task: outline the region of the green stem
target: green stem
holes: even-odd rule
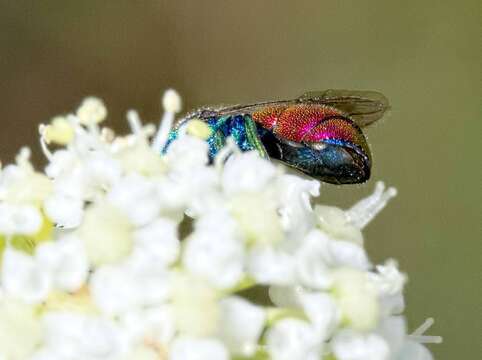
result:
[[[249,289],[255,286],[256,285],[256,281],[252,278],[248,276],[245,276],[244,278],[239,281],[237,285],[232,288],[223,291],[222,295],[223,297],[232,294],[245,290]]]

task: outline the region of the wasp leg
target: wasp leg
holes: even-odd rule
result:
[[[253,150],[257,151],[260,156],[264,158],[268,158],[267,152],[262,142],[261,142],[256,124],[249,114],[240,115],[230,116],[226,124],[228,129],[226,136],[231,136],[242,151],[249,151]]]

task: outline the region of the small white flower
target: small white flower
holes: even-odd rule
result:
[[[74,167],[73,169],[58,176],[53,179],[54,194],[56,194],[65,196],[69,198],[82,200],[91,200],[92,194],[89,190],[90,185],[88,175],[84,168],[80,164]]]
[[[223,229],[218,232],[214,231],[197,230],[186,240],[182,262],[186,269],[194,274],[205,278],[216,287],[221,288],[227,288],[234,287],[243,275],[244,250],[241,241],[233,237],[223,236]],[[219,224],[219,228],[222,228],[222,224]]]
[[[160,155],[158,151],[153,150],[146,141],[136,141],[134,144],[124,147],[114,154],[121,164],[124,171],[128,173],[137,173],[143,176],[150,177],[148,176],[157,177],[162,176],[166,170],[166,164],[164,160]]]
[[[192,336],[211,336],[216,334],[219,324],[220,311],[217,292],[205,282],[201,279],[187,274],[177,273],[172,277],[171,302],[177,327],[181,333]]]
[[[210,211],[203,214],[196,219],[195,226],[195,232],[205,233],[209,233],[211,234],[216,233],[220,237],[237,239],[239,236],[239,228],[237,223],[225,208],[214,209]]]
[[[99,268],[92,276],[90,283],[90,289],[93,300],[100,309],[107,314],[120,314],[129,310],[152,305],[161,304],[166,300],[169,293],[170,281],[169,275],[162,264],[140,260],[118,265],[107,265]]]
[[[377,273],[371,274],[371,278],[377,286],[381,295],[393,296],[400,293],[403,289],[405,283],[407,279],[405,274],[401,273],[398,269],[398,265],[396,261],[391,259],[386,261],[385,265],[377,265],[376,267]]]
[[[74,237],[63,238],[55,242],[50,242],[39,245],[36,251],[35,257],[39,266],[43,270],[48,271],[51,277],[53,286],[58,289],[70,292],[76,291],[83,285],[87,278],[89,269],[89,265],[84,247],[80,240]]]
[[[164,264],[147,256],[141,252],[137,252],[132,255],[126,264],[126,272],[131,275],[133,281],[134,293],[136,297],[136,304],[142,307],[155,306],[163,304],[170,294],[172,284],[171,279],[172,273],[168,270]]]
[[[108,189],[121,178],[122,171],[120,162],[113,158],[112,155],[102,151],[94,151],[89,154],[85,161],[85,170],[87,174],[91,191],[95,193],[95,189],[106,190]]]
[[[98,269],[92,276],[89,286],[94,303],[104,312],[108,314],[119,314],[127,311],[136,305],[135,281],[125,268],[118,266],[106,265]]]
[[[220,318],[219,336],[231,352],[249,357],[253,355],[257,349],[257,344],[263,328],[266,317],[265,313],[261,307],[254,305],[239,297],[234,296],[225,299],[220,302],[220,309],[221,313]]]
[[[340,324],[341,316],[341,312],[335,299],[329,293],[321,292],[313,292],[307,291],[300,287],[286,287],[272,286],[269,293],[270,297],[274,304],[280,308],[284,307],[288,314],[291,310],[295,315],[298,310],[297,316],[304,315],[310,326],[310,331],[313,335],[313,339],[316,339],[316,342],[322,342],[332,337],[334,332]]]
[[[227,288],[235,286],[242,276],[245,256],[243,245],[238,233],[238,228],[232,217],[223,209],[217,209],[203,214],[196,221],[194,225],[195,231],[186,239],[184,252],[182,261],[184,266],[191,272],[203,277],[214,285],[220,288]]]
[[[371,264],[363,247],[353,243],[345,241],[337,240],[333,240],[328,242],[328,256],[331,258],[330,261],[331,266],[336,267],[345,266],[354,268],[362,271],[366,271],[371,268]]]
[[[43,347],[34,352],[36,353],[34,353],[29,359],[30,360],[64,360],[64,357],[56,352],[55,349],[48,348],[44,347]],[[0,357],[1,360],[5,360],[4,359]]]
[[[266,335],[266,342],[267,350],[270,355],[272,360],[291,360],[295,359],[314,360],[319,359],[322,349],[322,343],[313,327],[309,323],[295,319],[285,319],[279,321],[272,327],[268,331]]]
[[[31,205],[11,205],[7,203],[0,203],[0,233],[7,235],[12,235],[16,234],[21,235],[33,235],[39,231],[42,225],[43,220],[42,215],[39,209]]]
[[[88,271],[88,262],[82,245],[77,239],[61,239],[60,241],[44,243],[37,248],[35,256],[31,256],[8,247],[4,254],[2,273],[2,282],[5,290],[8,295],[19,298],[28,303],[38,303],[46,299],[49,293],[53,289],[57,289],[67,291],[76,291],[83,285],[87,277]]]
[[[158,218],[151,223],[143,227],[136,230],[133,235],[134,237],[135,247],[137,247],[154,259],[152,260],[159,261],[164,264],[169,265],[175,262],[178,258],[180,251],[180,242],[177,235],[177,227],[175,222],[166,218]]]
[[[165,177],[167,178],[159,179],[156,184],[158,196],[162,205],[162,211],[161,209],[163,215],[175,213],[178,213],[180,218],[184,217],[184,212],[189,203],[191,199],[192,189],[189,184],[181,183],[175,180]]]
[[[52,154],[49,162],[45,169],[46,175],[51,178],[56,178],[62,174],[65,174],[74,168],[78,164],[78,159],[76,155],[71,151],[65,149],[61,149],[56,151]]]
[[[348,330],[344,330],[335,336],[331,343],[333,352],[338,360],[388,360],[390,356],[390,350],[383,338],[375,334],[361,334]]]
[[[233,216],[237,221],[245,236],[246,241],[250,244],[275,244],[280,242],[283,237],[283,233],[280,220],[277,211],[277,207],[273,197],[266,193],[260,192],[238,192],[230,198],[230,210]]]
[[[401,316],[389,316],[381,321],[377,333],[385,339],[389,345],[392,356],[391,359],[400,360],[432,360],[433,358],[431,354],[426,347],[421,344],[426,343],[440,343],[443,338],[436,336],[430,336],[424,335],[425,331],[433,324],[434,320],[429,318],[417,329],[412,334],[407,336],[406,330],[406,320]]]
[[[404,345],[397,357],[396,360],[433,360],[433,357],[429,350],[426,347],[419,343],[414,341],[407,341]]]
[[[315,289],[328,289],[333,283],[331,270],[345,266],[366,271],[371,266],[364,250],[361,246],[345,241],[335,240],[331,240],[323,233],[317,230],[312,230],[306,237],[303,244],[299,249],[296,255],[297,273],[302,284]]]
[[[405,318],[401,316],[389,316],[382,319],[381,320],[376,331],[378,335],[382,336],[389,346],[392,355],[399,353],[407,338],[406,330],[407,330]]]
[[[128,354],[121,358],[121,360],[156,360],[163,359],[159,357],[164,354],[160,355],[157,350],[149,346],[145,345],[139,345],[129,352]]]
[[[0,359],[3,355],[5,360],[16,359],[24,359],[33,353],[36,347],[40,345],[42,338],[42,330],[34,307],[9,299],[0,299]]]
[[[162,206],[163,213],[178,212],[185,213],[193,217],[197,217],[203,214],[219,207],[220,203],[220,195],[216,189],[218,181],[216,171],[211,167],[203,167],[198,171],[194,171],[194,173],[169,173],[167,177],[157,182],[157,189]]]
[[[218,182],[219,183],[218,175],[214,167],[208,166],[208,147],[207,142],[195,137],[187,135],[182,135],[169,146],[167,153],[164,157],[168,166],[167,178],[158,183],[158,193],[165,208],[177,210],[180,209],[193,217],[199,216],[207,211],[217,208],[219,203],[217,199],[219,196]]]
[[[121,166],[120,162],[105,151],[105,149],[98,148],[98,143],[92,149],[85,144],[81,144],[89,148],[67,151],[63,150],[56,151],[50,158],[50,163],[46,169],[47,174],[53,178],[53,189],[56,195],[61,195],[75,199],[91,201],[103,196],[121,176]]]
[[[96,317],[79,314],[64,312],[50,312],[43,316],[43,324],[45,335],[46,348],[61,358],[80,360],[86,359],[99,360],[114,360],[127,351],[127,343],[124,335],[119,327],[112,321]]]
[[[129,341],[134,344],[139,343],[148,343],[156,348],[167,349],[168,345],[173,339],[176,332],[175,321],[171,306],[167,305],[163,305],[150,308],[146,308],[128,312],[123,314],[120,318],[120,322],[123,328],[130,340]]]
[[[268,162],[267,160],[260,158],[256,152],[252,151],[247,153],[236,154],[230,157],[224,167],[222,178],[222,183],[224,190],[227,194],[232,194],[238,192],[253,192],[263,190],[274,178],[278,171],[275,166]]]
[[[17,157],[18,165],[7,165],[0,173],[0,199],[12,204],[25,205],[31,205],[35,207],[41,206],[42,201],[52,192],[52,185],[50,180],[43,174],[34,171],[29,159],[31,150],[23,149]]]
[[[341,312],[342,322],[348,325],[355,330],[364,331],[371,330],[375,328],[379,319],[379,315],[380,311],[377,291],[369,280],[367,274],[358,270],[347,268],[341,268],[333,271],[333,293]]]
[[[328,289],[332,284],[329,261],[327,258],[328,253],[327,249],[329,240],[322,233],[315,231],[311,231],[307,236],[302,246],[298,250],[296,254],[296,271],[298,279],[302,285],[315,289]]]
[[[329,236],[338,240],[350,241],[359,245],[363,245],[363,237],[360,229],[350,223],[348,218],[344,211],[338,208],[330,206],[317,205],[314,210],[318,219],[318,227]]]
[[[128,218],[115,207],[107,203],[100,202],[95,204],[86,211],[83,223],[79,228],[79,236],[84,242],[89,260],[94,266],[116,262],[126,257],[131,251],[133,244],[132,226]]]
[[[125,177],[115,184],[107,196],[109,202],[122,211],[129,219],[132,224],[136,226],[142,226],[147,224],[153,220],[160,212],[161,206],[154,183],[139,175],[132,174]]]
[[[319,191],[320,183],[315,180],[307,180],[293,175],[283,174],[278,179],[277,185],[279,188],[279,196],[281,221],[289,239],[297,245],[301,240],[313,226],[315,222],[315,216],[311,207],[310,200],[310,196],[319,196]]]
[[[405,307],[405,302],[402,292],[394,295],[382,296],[380,298],[380,312],[385,315],[399,315],[404,311]]]
[[[187,337],[179,337],[172,342],[169,360],[229,360],[229,354],[227,350],[219,340],[207,338],[199,339]]]
[[[338,324],[339,323],[340,313],[335,301],[330,295],[323,293],[309,293],[305,292],[298,295],[300,303],[306,315],[310,321],[319,339],[324,340],[330,337],[333,331]]]
[[[69,229],[78,227],[82,221],[84,213],[84,203],[81,199],[75,198],[60,193],[56,193],[45,200],[44,207],[45,212],[48,217],[59,226]]]
[[[259,284],[282,285],[291,285],[295,283],[295,260],[293,256],[281,250],[266,246],[256,246],[249,250],[247,262],[247,271]]]
[[[29,304],[38,304],[46,299],[51,288],[51,278],[47,270],[39,265],[33,257],[8,247],[3,254],[3,261],[1,275],[1,282],[6,295],[19,299]]]
[[[167,150],[166,159],[170,171],[178,174],[178,176],[182,174],[185,175],[191,174],[208,164],[208,144],[204,141],[198,138],[187,135],[181,135],[179,139],[172,143]]]

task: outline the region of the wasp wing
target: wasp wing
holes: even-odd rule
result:
[[[260,102],[251,104],[222,106],[216,107],[205,107],[197,110],[187,115],[184,119],[191,119],[197,117],[202,119],[206,119],[213,116],[224,116],[245,113],[252,113],[257,110],[266,106],[288,106],[298,104],[311,104],[332,106],[347,114],[351,118],[361,127],[366,126],[381,118],[389,106],[387,98],[381,93],[373,91],[339,90],[334,89],[322,91],[308,92],[293,100],[281,100]]]
[[[212,107],[214,106],[203,107],[196,110],[188,114],[184,119],[190,119],[195,118],[206,119],[210,117],[217,116],[224,116],[240,114],[250,114],[266,106],[280,106],[293,105],[299,102],[296,98],[295,100],[283,100],[267,101],[250,104],[228,105],[220,106]]]
[[[381,93],[374,91],[340,90],[335,89],[331,89],[323,91],[306,92],[297,99],[297,102],[307,104],[311,103],[332,106],[344,112],[348,115],[361,127],[366,126],[380,119],[389,108],[388,99]]]

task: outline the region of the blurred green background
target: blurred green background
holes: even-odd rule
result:
[[[331,88],[368,89],[381,91],[391,100],[391,114],[366,131],[374,156],[373,178],[366,185],[341,187],[326,185],[322,187],[322,201],[347,206],[371,191],[375,181],[381,179],[398,188],[400,194],[366,230],[367,247],[375,262],[394,256],[410,277],[406,293],[410,329],[414,329],[429,315],[437,320],[430,333],[444,336],[444,344],[431,347],[437,359],[475,359],[481,357],[481,254],[481,179],[480,142],[482,126],[481,42],[481,1],[282,1],[76,1],[22,1],[0,0],[0,159],[9,163],[20,146],[28,143],[36,150],[35,159],[41,165],[37,142],[37,124],[57,114],[74,110],[84,96],[94,94],[104,99],[110,111],[110,125],[120,131],[127,129],[123,114],[130,107],[138,109],[144,119],[152,121],[159,117],[159,100],[162,89],[173,86],[184,96],[185,110],[205,104],[250,102],[260,100],[296,97],[304,91]]]

